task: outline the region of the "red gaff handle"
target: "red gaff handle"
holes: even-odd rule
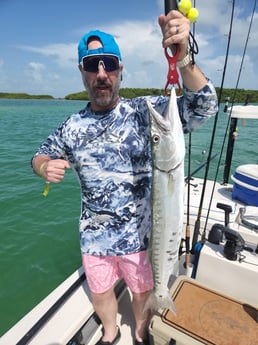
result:
[[[168,90],[169,86],[172,85],[177,85],[177,89],[178,88],[176,93],[179,95],[181,91],[181,87],[179,81],[179,76],[176,65],[180,49],[177,49],[176,53],[174,56],[170,56],[167,51],[167,49],[165,49],[165,55],[167,59],[169,67],[168,69],[167,80],[165,87],[165,92],[168,96],[170,94]]]
[[[179,76],[177,71],[176,64],[180,49],[177,46],[176,50],[176,54],[171,57],[168,53],[166,48],[165,51],[165,55],[167,59],[169,66],[169,68],[167,78],[167,82],[165,88],[165,93],[169,95],[168,88],[169,84],[175,85],[175,83],[178,87],[178,93],[180,93],[181,89],[179,81]],[[177,0],[164,0],[164,4],[165,12],[166,16],[171,10],[177,10],[178,8],[177,4]]]

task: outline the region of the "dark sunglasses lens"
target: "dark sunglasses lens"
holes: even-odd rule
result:
[[[107,56],[103,58],[104,66],[105,64],[105,69],[107,72],[111,72],[117,70],[119,67],[119,62],[117,58],[115,57],[109,57]]]
[[[117,70],[119,67],[119,59],[113,56],[100,56],[98,57],[85,57],[83,60],[83,67],[85,71],[90,72],[94,72],[94,73],[98,72],[99,63],[101,60],[104,64],[104,67],[106,72],[111,72]]]
[[[100,59],[95,57],[93,58],[84,58],[83,61],[83,67],[85,71],[90,72],[97,72],[98,70],[99,60]]]

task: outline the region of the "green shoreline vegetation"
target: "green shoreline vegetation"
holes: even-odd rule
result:
[[[50,95],[32,95],[25,93],[10,93],[0,92],[0,100],[1,98],[12,99],[54,99],[54,97]]]
[[[237,103],[244,103],[248,98],[248,102],[253,103],[258,103],[258,90],[253,90],[237,89],[239,90],[231,89],[223,89],[223,90],[221,99],[223,103],[228,96],[230,100],[229,102],[234,100]],[[147,95],[151,95],[155,96],[160,95],[164,95],[164,89],[146,88],[120,88],[120,96],[126,98],[130,98]],[[12,93],[0,92],[0,98],[13,99],[44,99],[48,100],[55,99],[52,95],[32,95],[25,93]],[[61,99],[70,100],[89,100],[88,95],[86,91],[79,92],[67,95]],[[216,87],[217,93],[219,96],[220,88]]]

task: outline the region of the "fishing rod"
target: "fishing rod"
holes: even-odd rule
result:
[[[187,215],[186,219],[185,240],[185,261],[184,265],[186,269],[190,266],[190,242],[191,236],[190,217],[190,197],[191,193],[190,188],[191,186],[190,181],[192,176],[201,169],[202,169],[204,165],[203,164],[191,174],[191,166],[192,144],[192,134],[190,131],[188,141],[188,162],[187,179],[186,177],[185,181],[187,184],[187,208],[186,215]],[[195,25],[193,25],[193,42],[195,42]],[[194,61],[194,53],[192,53],[192,61]],[[197,48],[196,55],[198,52],[198,47],[196,44]],[[196,1],[194,0],[194,8],[195,6]],[[194,51],[194,49],[191,50]],[[205,164],[207,164],[206,161]]]
[[[179,92],[178,93],[181,91],[181,87],[179,81],[179,74],[178,74],[176,65],[179,52],[180,52],[178,45],[175,45],[175,55],[171,57],[167,52],[167,49],[165,49],[165,55],[167,59],[169,66],[167,77],[167,82],[165,88],[165,92],[167,95],[169,94],[167,89],[168,89],[169,84],[177,84]],[[177,0],[164,0],[165,15],[166,15],[172,10],[178,10]],[[188,236],[190,239],[190,225],[187,225],[186,230],[186,234],[185,243],[188,243],[187,240]],[[190,261],[190,257],[188,254],[189,250],[187,251],[186,249],[186,259],[185,263],[186,267],[187,267]],[[179,257],[182,253],[183,243],[183,239],[182,238],[179,250]],[[189,248],[189,246],[186,244],[186,248],[190,249]],[[188,217],[188,224],[189,222],[189,215]]]
[[[222,91],[224,86],[224,82],[226,71],[229,52],[229,48],[231,39],[232,28],[233,22],[234,9],[235,5],[235,0],[232,1],[232,6],[231,21],[229,29],[228,41],[227,48],[224,65],[222,78],[219,95],[218,98],[218,110],[215,116],[215,120],[214,122],[210,145],[209,150],[205,172],[203,186],[200,200],[198,212],[196,221],[195,223],[193,236],[192,241],[192,246],[191,251],[194,255],[194,249],[197,242],[200,231],[200,222],[201,218],[204,199],[206,188],[211,158],[213,146],[215,138],[215,134],[216,132],[220,106],[222,95]],[[204,239],[205,235],[205,229],[204,227],[204,232],[202,235],[202,240]],[[208,217],[207,215],[206,220],[207,222]],[[215,185],[215,181],[214,179],[214,183]],[[222,150],[221,153],[222,155]]]
[[[167,79],[167,83],[165,87],[165,91],[167,94],[167,88],[169,84],[177,84],[180,93],[181,88],[179,81],[179,76],[176,67],[177,58],[180,51],[179,47],[176,44],[175,49],[175,54],[172,58],[168,55],[165,49],[165,54],[169,64],[169,69]],[[188,190],[187,197],[188,195],[187,205],[187,221],[185,235],[185,246],[186,250],[185,255],[185,266],[188,267],[190,263],[190,204],[190,183],[188,183]],[[178,4],[176,0],[164,0],[165,13],[166,15],[172,10],[178,10]],[[190,31],[190,36],[192,39],[192,43],[189,37],[189,51],[192,56],[193,65],[194,63],[194,54],[198,54],[198,46],[193,36]],[[190,158],[191,154],[191,134],[189,134],[189,150],[188,173],[188,177],[190,180],[191,172]],[[182,239],[179,255],[181,254],[182,244],[183,240]],[[190,19],[193,23],[197,18],[197,16],[194,21]],[[179,6],[183,4],[180,1]],[[198,11],[197,14],[198,17]],[[195,0],[194,3],[195,5]],[[191,1],[190,4],[191,6]]]
[[[223,180],[222,184],[224,184],[224,185],[228,183],[231,166],[233,155],[235,141],[237,138],[237,132],[238,118],[231,117],[231,111],[230,111],[228,124],[227,129],[229,126],[229,131],[227,149],[226,154],[224,171],[223,176]],[[244,105],[248,105],[249,101],[250,95],[247,95],[246,98]],[[226,111],[224,110],[225,113],[227,113],[227,109]],[[229,124],[229,120],[230,122],[230,127]]]
[[[240,66],[237,80],[234,92],[233,99],[229,116],[228,123],[226,129],[226,134],[229,127],[229,123],[231,123],[230,130],[231,135],[229,135],[228,144],[227,154],[225,162],[224,175],[223,184],[228,183],[228,179],[230,171],[230,167],[233,154],[233,148],[235,140],[234,135],[235,130],[237,125],[237,119],[232,119],[231,116],[232,108],[235,101],[237,89],[238,89],[239,82],[242,71],[243,65],[249,39],[257,2],[257,0],[255,0],[251,17],[250,21],[244,49]],[[210,209],[215,188],[215,183],[217,179],[220,163],[222,158],[222,154],[226,139],[226,135],[225,135],[222,146],[221,154],[219,160],[215,176],[214,183],[212,191],[205,224],[204,228],[204,232],[201,239],[204,239],[208,220],[209,213]],[[227,165],[227,159],[230,160],[230,166]],[[234,8],[232,8],[232,17],[233,17]],[[231,25],[230,34],[231,36],[231,30],[233,26]],[[248,97],[245,102],[248,103]],[[235,2],[233,1],[233,7]],[[233,20],[232,18],[231,24],[232,24]]]
[[[230,127],[230,134],[228,140],[227,152],[225,162],[223,181],[224,184],[228,183],[231,165],[235,140],[234,133],[236,131],[237,125],[237,118],[231,118],[231,111],[229,115]],[[249,27],[245,43],[245,45],[239,70],[239,72],[234,92],[233,97],[231,108],[232,110],[232,107],[235,102],[236,94],[238,87],[240,78],[242,71],[245,56],[249,39],[255,11],[257,2],[257,0],[255,0],[251,18],[250,20]],[[247,96],[245,103],[247,106],[249,97]],[[228,121],[228,125],[229,127],[229,123]]]
[[[166,0],[164,1],[165,15],[166,15],[172,10],[177,10],[178,8],[177,4],[177,0]]]
[[[176,45],[174,45],[175,49],[175,54],[171,56],[168,52],[168,48],[164,49],[166,59],[167,59],[169,67],[168,70],[167,77],[167,81],[165,87],[165,94],[169,95],[169,93],[168,89],[169,85],[177,85],[178,89],[177,94],[181,93],[181,88],[179,80],[179,76],[176,65],[177,63],[178,56],[180,51],[179,47]],[[164,1],[165,15],[166,15],[172,10],[176,10],[178,9],[177,2],[176,0],[166,0]]]
[[[170,11],[174,10],[178,10],[177,0],[164,0],[164,4],[165,14],[166,16]],[[169,65],[169,70],[176,70],[176,65],[174,66]],[[169,57],[167,53],[166,52],[167,49],[165,49],[165,55],[169,63]],[[177,53],[178,52],[179,54],[179,51],[177,45],[174,45]],[[176,74],[177,78],[179,77],[178,73],[177,75]],[[168,73],[168,78],[169,76],[169,71]],[[177,57],[176,58],[177,60]]]
[[[165,86],[165,94],[169,95],[168,88],[169,84],[176,84],[178,85],[179,93],[181,89],[179,81],[179,74],[178,74],[176,65],[179,52],[180,52],[178,45],[174,45],[175,55],[171,56],[167,53],[167,49],[165,49],[165,55],[169,65],[167,77],[167,82]],[[164,0],[164,4],[165,14],[166,15],[172,10],[178,10],[177,0]],[[182,253],[183,244],[183,240],[182,238],[181,243],[179,249],[179,257],[180,257]]]
[[[181,87],[179,79],[179,75],[177,69],[177,62],[180,51],[180,47],[176,44],[171,46],[173,53],[172,57],[168,52],[169,49],[165,48],[165,55],[169,65],[167,77],[167,81],[165,87],[165,94],[168,95],[170,94],[168,90],[169,85],[177,85],[178,88],[175,94],[179,95],[181,91]],[[198,17],[198,12],[196,8],[191,8],[191,0],[184,0],[186,1],[181,0],[177,5],[177,0],[164,0],[165,16],[172,10],[178,10],[188,18],[190,22],[195,23]],[[198,47],[195,41],[190,31],[190,37],[194,40],[191,42],[189,37],[189,53],[192,57],[192,64],[194,64],[194,54],[198,54]]]
[[[208,162],[208,159],[205,161],[196,168],[193,172],[189,173],[187,177],[185,179],[185,183],[189,183],[192,177],[204,167],[207,166]],[[219,152],[218,152],[213,155],[212,156],[210,160],[212,161],[212,160],[218,156]]]

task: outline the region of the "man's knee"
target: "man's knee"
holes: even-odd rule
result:
[[[91,295],[93,302],[103,302],[108,300],[109,301],[113,298],[115,297],[114,289],[112,286],[111,288],[107,290],[104,292],[100,293],[96,293],[92,291],[91,290]]]
[[[145,302],[151,292],[151,290],[148,290],[150,291],[146,291],[141,293],[132,292],[133,298],[134,301],[139,303],[140,302]]]

